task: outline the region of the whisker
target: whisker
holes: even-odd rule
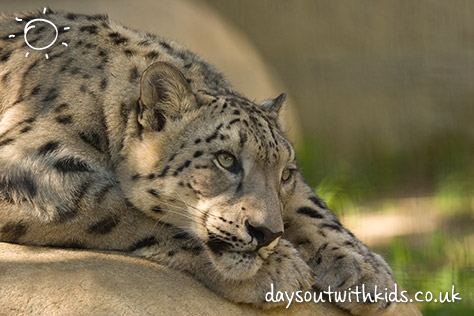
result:
[[[179,207],[175,205],[169,204],[170,205],[165,205],[169,208],[164,211],[168,213],[164,213],[166,214],[162,216],[162,218],[168,215],[168,217],[172,214],[181,216],[190,220],[194,223],[201,226],[205,227],[204,223],[202,223],[201,219],[199,216],[185,212],[179,212],[181,209],[181,211],[185,211],[185,209],[179,208]],[[176,210],[171,209],[174,208],[178,208],[178,211]],[[163,202],[163,204],[168,204],[165,202]]]
[[[180,196],[178,192],[176,192],[177,195],[180,200],[189,207],[201,213],[201,215],[206,216],[210,216],[216,218],[218,217],[214,215],[199,209],[198,208],[193,206],[189,204]]]
[[[199,212],[200,215],[210,217],[216,219],[220,218],[219,217],[213,214],[211,214],[208,212],[206,213],[205,211],[201,210],[196,207],[191,205],[184,200],[179,194],[180,193],[176,193],[178,198],[188,207]],[[171,196],[165,196],[165,198],[173,199],[173,197]],[[177,206],[174,204],[168,204],[168,206]],[[184,207],[183,210],[186,210]],[[161,201],[164,202],[166,201]]]

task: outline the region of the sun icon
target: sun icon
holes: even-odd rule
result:
[[[49,48],[55,44],[58,38],[59,32],[57,26],[52,22],[46,19],[40,18],[35,19],[31,20],[25,25],[24,30],[24,39],[27,46],[34,50],[41,51]],[[28,32],[32,29],[36,28],[35,23],[45,23],[51,26],[52,34],[47,34],[52,36],[54,39],[50,40],[47,44],[41,47],[37,47],[28,40]],[[15,20],[22,23],[23,19],[16,17]],[[68,44],[65,42],[60,43],[67,48]],[[43,14],[46,14],[47,9],[46,6],[43,10]],[[63,30],[66,31],[70,29],[70,27],[64,27]],[[13,38],[17,35],[11,34],[8,38]],[[45,53],[45,59],[49,59],[48,53]],[[25,57],[29,57],[29,52],[26,52]]]

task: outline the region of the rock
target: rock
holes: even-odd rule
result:
[[[170,315],[232,315],[281,315],[344,316],[348,315],[329,303],[307,303],[301,304],[293,303],[289,309],[280,308],[263,311],[243,304],[234,304],[223,299],[207,289],[187,274],[172,270],[150,261],[114,253],[56,249],[0,243],[0,315]],[[403,316],[422,315],[413,304],[399,304],[389,313],[383,313],[384,316],[405,315]]]

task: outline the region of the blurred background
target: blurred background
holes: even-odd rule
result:
[[[436,298],[438,292],[451,291],[452,284],[463,299],[456,303],[419,303],[424,315],[474,315],[474,2],[467,0],[390,0],[386,1],[352,0],[258,0],[155,0],[15,1],[0,0],[0,11],[5,12],[39,9],[48,4],[52,9],[64,9],[90,13],[105,13],[128,26],[166,36],[183,43],[221,69],[239,89],[252,99],[262,100],[285,91],[289,94],[288,132],[297,150],[300,165],[307,180],[358,237],[386,258],[394,270],[398,282],[413,295],[417,291],[432,291]]]

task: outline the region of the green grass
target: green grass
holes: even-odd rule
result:
[[[406,237],[394,237],[390,244],[374,249],[375,251],[386,254],[386,258],[393,268],[396,279],[412,296],[418,291],[431,291],[435,297],[441,292],[451,292],[452,285],[455,285],[455,291],[460,293],[462,300],[455,303],[417,303],[424,315],[470,315],[474,312],[473,303],[472,282],[474,275],[472,254],[467,247],[467,243],[462,235],[454,235],[445,229],[432,234]]]

